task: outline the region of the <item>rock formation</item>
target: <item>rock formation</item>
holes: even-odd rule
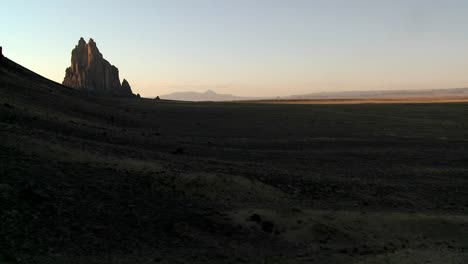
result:
[[[118,96],[127,97],[134,96],[129,83],[124,79],[121,85],[120,81],[118,69],[103,58],[103,56],[99,51],[92,37],[87,44],[84,39],[80,38],[77,46],[73,49],[71,59],[71,67],[67,68],[65,77],[63,83],[63,85],[82,90],[95,94],[105,96]]]
[[[126,79],[125,78],[122,82],[121,88],[123,92],[130,94],[132,94],[132,92],[131,87]]]

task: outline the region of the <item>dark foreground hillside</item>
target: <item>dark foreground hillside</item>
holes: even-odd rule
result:
[[[91,97],[42,78],[4,58],[0,63],[0,263],[363,263],[468,263],[468,104],[302,105],[215,103],[190,103],[136,99],[115,99]]]

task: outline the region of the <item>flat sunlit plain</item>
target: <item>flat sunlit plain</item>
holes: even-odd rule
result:
[[[239,101],[239,103],[243,102],[254,103],[277,104],[402,104],[409,103],[413,104],[420,103],[457,103],[468,102],[468,97],[460,96],[458,97],[445,97],[423,98],[381,98],[359,99],[297,99],[291,100],[287,99],[283,100],[259,100],[243,101]]]

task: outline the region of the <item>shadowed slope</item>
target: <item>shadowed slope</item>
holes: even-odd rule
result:
[[[0,261],[8,263],[147,263],[155,262],[181,263],[404,263],[416,260],[437,260],[441,263],[463,263],[467,258],[468,241],[461,234],[467,234],[468,166],[467,156],[468,142],[468,104],[322,105],[280,105],[245,103],[187,103],[144,99],[94,97],[52,82],[6,59],[0,60],[0,246]]]

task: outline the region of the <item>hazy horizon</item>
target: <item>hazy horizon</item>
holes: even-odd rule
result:
[[[190,91],[203,92],[210,89],[219,93],[250,97],[283,96],[308,93],[359,90],[389,90],[453,88],[468,87],[468,36],[466,32],[468,1],[456,1],[348,1],[226,1],[101,1],[97,3],[90,1],[49,1],[17,1],[2,5],[2,15],[0,19],[1,45],[6,56],[48,78],[61,83],[70,62],[70,54],[80,37],[93,38],[106,59],[119,68],[121,79],[127,79],[135,92],[147,97],[176,92]]]

